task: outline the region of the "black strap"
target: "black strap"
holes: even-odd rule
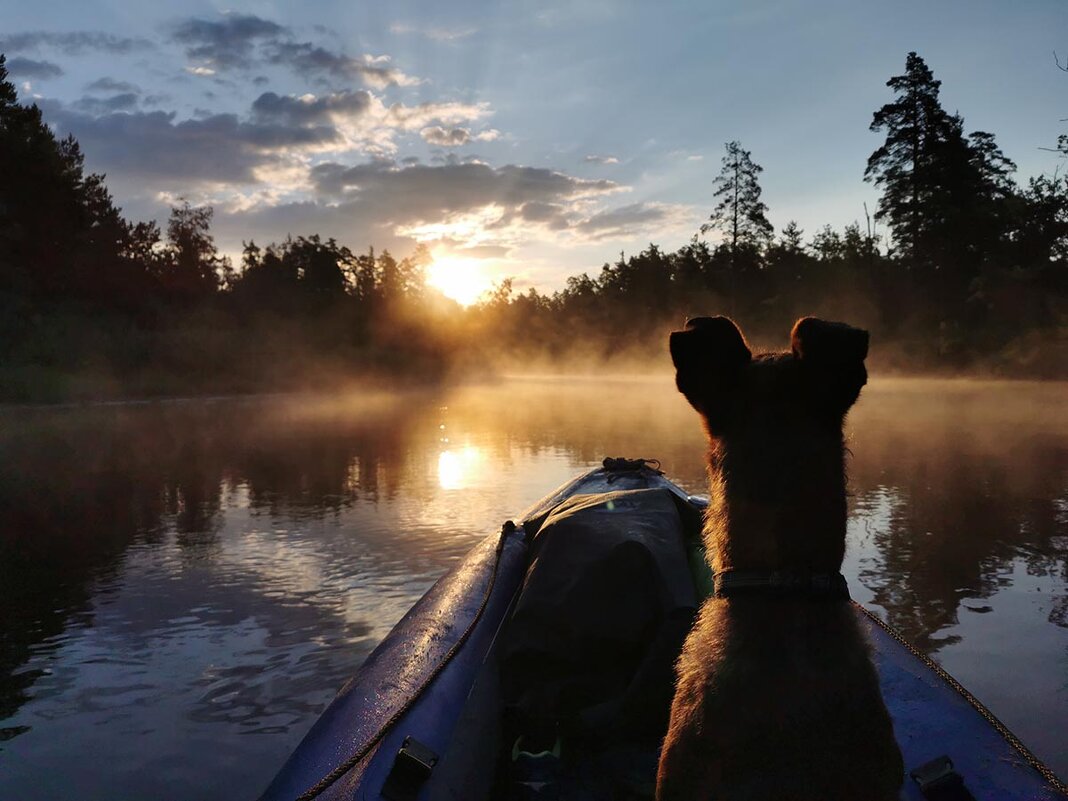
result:
[[[974,797],[965,786],[962,776],[954,770],[953,761],[944,754],[910,771],[910,777],[916,782],[924,798],[930,801],[975,801]]]
[[[796,571],[731,571],[719,572],[714,577],[715,596],[725,598],[745,596],[782,597],[801,597],[819,600],[850,600],[847,582],[841,573],[812,573]]]

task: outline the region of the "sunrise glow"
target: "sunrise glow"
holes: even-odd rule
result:
[[[483,292],[490,289],[492,282],[479,260],[448,256],[436,257],[427,269],[426,280],[428,285],[437,289],[450,298],[465,306],[473,304]]]

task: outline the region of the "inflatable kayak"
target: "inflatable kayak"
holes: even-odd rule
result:
[[[658,745],[670,696],[670,668],[693,611],[711,588],[698,535],[704,498],[688,495],[648,462],[606,458],[604,466],[575,478],[476,546],[461,563],[435,583],[392,630],[336,696],[261,796],[262,801],[348,799],[379,801],[515,798],[509,773],[535,750],[516,736],[516,718],[559,721],[533,755],[577,754],[566,775],[543,775],[535,787],[558,781],[572,782],[557,797],[581,799],[652,798]],[[1068,797],[1064,784],[965,689],[872,613],[854,605],[869,635],[883,694],[906,766],[901,798],[1050,799]]]

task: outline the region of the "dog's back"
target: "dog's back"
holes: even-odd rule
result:
[[[671,337],[678,387],[700,413],[710,438],[710,506],[706,528],[707,552],[724,591],[706,602],[679,658],[677,688],[660,764],[657,792],[659,801],[706,799],[895,799],[902,781],[903,765],[862,630],[843,587],[835,583],[845,549],[845,490],[842,421],[866,380],[867,332],[807,318],[794,327],[792,352],[753,358],[738,329],[727,318],[701,318]]]

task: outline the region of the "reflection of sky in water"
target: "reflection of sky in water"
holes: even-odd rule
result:
[[[696,418],[667,382],[514,382],[434,397],[247,402],[0,414],[0,572],[0,606],[17,610],[0,646],[0,797],[63,798],[78,786],[81,797],[247,797],[260,790],[345,679],[432,581],[501,523],[606,454],[655,457],[689,491],[704,491],[703,445]],[[850,421],[851,520],[845,569],[854,597],[881,612],[945,665],[1063,774],[1068,766],[1062,735],[1068,726],[1068,433],[1062,387],[904,382],[870,386]]]

